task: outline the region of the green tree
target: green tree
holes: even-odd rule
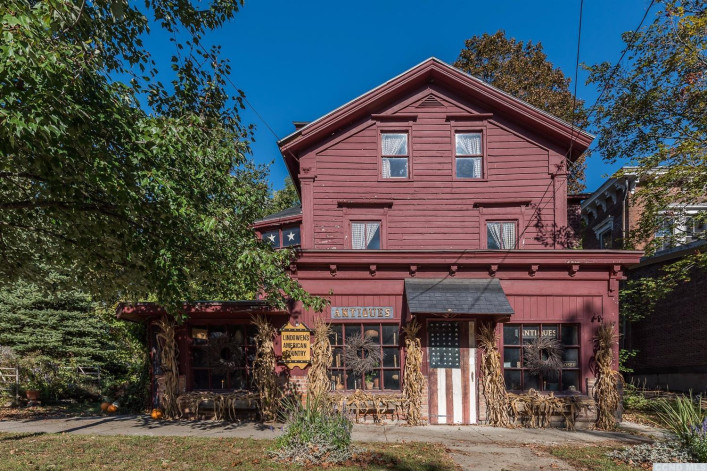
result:
[[[548,60],[541,43],[524,42],[508,37],[502,29],[491,36],[487,33],[467,39],[464,46],[454,66],[532,105],[564,120],[580,129],[588,126],[587,112],[582,99],[576,99],[570,90],[570,78],[566,76]],[[584,190],[585,157],[581,157],[571,166],[568,187],[569,192],[578,192]]]
[[[307,305],[320,306],[322,301],[311,297],[281,269],[293,255],[286,251],[274,252],[258,241],[248,226],[259,216],[268,192],[265,169],[255,166],[248,157],[248,141],[252,128],[242,123],[237,110],[242,107],[243,91],[230,96],[227,87],[230,65],[219,58],[219,47],[202,48],[204,35],[234,17],[242,3],[235,0],[216,0],[195,6],[192,2],[101,0],[6,0],[0,8],[2,42],[0,46],[0,278],[5,282],[25,279],[47,289],[51,271],[65,275],[66,284],[104,300],[141,300],[150,296],[176,313],[183,300],[251,298],[263,289],[273,303],[283,304],[287,296],[304,300]],[[174,45],[170,72],[160,71],[144,42],[151,26],[169,34]],[[165,77],[172,78],[167,86],[161,82]]]
[[[666,227],[672,233],[687,220],[686,206],[704,202],[707,185],[707,4],[702,0],[671,0],[660,2],[661,7],[650,24],[638,31],[624,33],[625,61],[616,65],[604,63],[589,67],[589,82],[597,85],[603,91],[593,111],[599,136],[598,150],[608,162],[626,159],[634,166],[641,182],[633,198],[643,211],[637,226],[631,233],[627,246],[649,243],[647,253],[655,252],[659,242],[653,235]],[[687,281],[707,267],[707,252],[697,248],[692,254],[664,268],[660,276],[630,280],[622,294],[624,301],[624,315],[633,320],[642,318],[653,310],[657,302],[669,295],[677,284]],[[705,224],[705,211],[691,216],[693,224]],[[692,236],[705,238],[703,233]]]
[[[266,207],[265,215],[276,213],[300,204],[300,198],[296,188],[291,178],[289,176],[285,178],[285,185],[283,189],[274,191]]]

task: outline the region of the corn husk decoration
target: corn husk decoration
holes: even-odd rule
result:
[[[406,355],[403,376],[403,407],[407,420],[408,425],[420,425],[424,423],[421,417],[422,399],[424,387],[424,378],[421,371],[422,361],[422,353],[421,342],[417,335],[420,329],[420,326],[415,319],[403,328],[405,335],[405,351]]]
[[[482,323],[477,338],[481,353],[481,363],[480,367],[482,391],[486,401],[488,424],[497,427],[510,427],[510,421],[508,409],[509,405],[501,363],[500,354],[498,350],[495,329],[495,323]]]
[[[175,337],[175,321],[171,316],[165,315],[156,323],[159,330],[156,334],[156,336],[160,351],[160,362],[163,373],[161,380],[163,383],[163,393],[161,399],[161,406],[164,412],[163,417],[171,419],[177,417],[179,413],[177,405],[178,389],[178,365],[177,360],[178,352]]]
[[[329,378],[328,371],[332,363],[332,348],[329,339],[331,332],[330,325],[321,319],[316,319],[313,327],[314,333],[314,341],[312,345],[312,350],[311,365],[308,372],[308,395],[312,398],[319,398],[326,394],[331,387]]]
[[[274,349],[274,344],[275,330],[263,315],[253,316],[251,323],[256,327],[255,341],[256,345],[256,353],[253,365],[253,379],[254,385],[259,394],[259,412],[262,420],[267,421],[271,421],[276,418],[279,401],[279,390],[277,386],[276,375],[276,359]]]
[[[620,402],[618,384],[622,379],[619,372],[614,369],[614,348],[618,341],[618,336],[614,324],[603,323],[599,326],[594,340],[595,346],[596,380],[594,392],[594,398],[596,403],[597,415],[595,425],[597,429],[606,430],[612,430],[616,428],[617,422],[616,415]]]

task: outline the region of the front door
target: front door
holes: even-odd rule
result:
[[[476,358],[475,325],[474,321],[459,321],[433,320],[427,324],[428,333],[429,399],[429,415],[431,424],[475,424],[477,419],[476,402]]]

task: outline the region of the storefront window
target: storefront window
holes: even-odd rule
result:
[[[250,384],[249,367],[252,363],[255,354],[254,333],[252,326],[246,325],[233,325],[229,326],[194,326],[190,328],[191,344],[191,358],[192,390],[223,390],[248,389]]]
[[[333,360],[329,375],[331,383],[331,390],[351,390],[360,389],[383,390],[400,390],[401,384],[401,366],[399,324],[332,324],[330,342],[332,346]],[[380,348],[381,361],[377,368],[369,374],[359,376],[348,370],[345,361],[345,354],[347,347],[347,339],[361,334],[369,338]]]
[[[523,390],[534,389],[544,391],[581,391],[580,385],[579,350],[579,326],[575,324],[506,324],[503,328],[503,354],[504,374],[507,390]],[[563,367],[557,374],[544,376],[533,374],[523,366],[523,360],[524,346],[530,344],[540,336],[560,339],[563,351]]]

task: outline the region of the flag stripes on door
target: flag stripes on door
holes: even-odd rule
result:
[[[428,326],[429,415],[431,424],[476,424],[476,386],[475,377],[476,353],[474,331],[474,321],[429,321]]]

